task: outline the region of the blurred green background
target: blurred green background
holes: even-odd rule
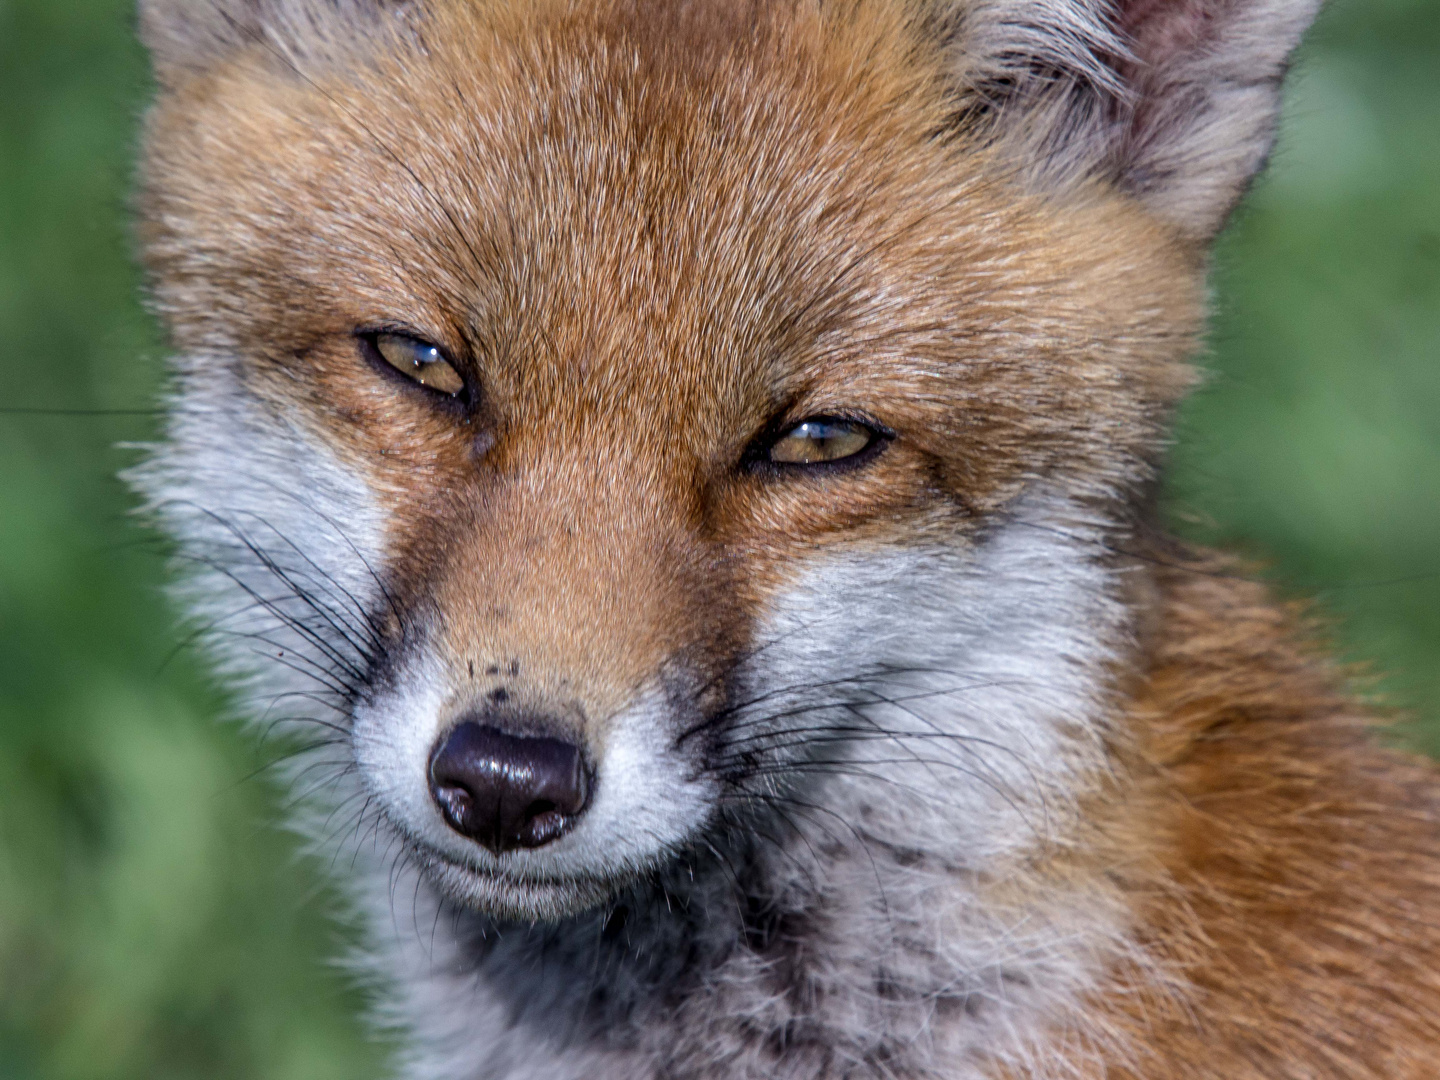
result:
[[[0,0],[0,1080],[359,1079],[381,1075],[385,1053],[353,1019],[363,1003],[331,962],[351,936],[325,914],[332,906],[319,874],[276,826],[282,796],[253,774],[267,754],[217,718],[226,707],[190,654],[178,654],[155,545],[126,520],[127,495],[114,475],[133,455],[116,445],[150,437],[155,419],[146,414],[163,368],[156,330],[141,308],[125,224],[136,124],[147,90],[146,63],[133,41],[130,0]],[[1440,751],[1440,137],[1440,1],[1336,0],[1302,53],[1273,166],[1219,247],[1211,380],[1185,412],[1170,495],[1171,515],[1186,533],[1267,559],[1284,592],[1319,596],[1348,655],[1384,673],[1378,687],[1414,717],[1410,738]],[[140,411],[134,415],[23,415],[24,408]]]

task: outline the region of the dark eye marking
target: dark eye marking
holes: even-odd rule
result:
[[[832,467],[857,467],[869,461],[894,438],[894,434],[873,421],[834,415],[818,415],[785,427],[761,440],[750,456],[755,463],[785,470],[814,470]]]
[[[459,398],[465,390],[464,379],[439,346],[409,334],[388,331],[361,333],[360,338],[372,353],[372,357],[424,387],[450,398]]]

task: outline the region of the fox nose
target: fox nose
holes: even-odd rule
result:
[[[516,736],[469,720],[457,726],[437,744],[430,761],[430,789],[449,826],[495,853],[543,846],[566,832],[587,804],[590,784],[579,747],[554,738]]]

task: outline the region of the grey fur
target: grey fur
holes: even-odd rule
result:
[[[1176,2],[1145,5],[1114,0],[960,0],[941,5],[941,20],[951,38],[955,76],[968,117],[987,126],[995,143],[1035,187],[1055,192],[1094,180],[1114,182],[1139,197],[1158,215],[1199,239],[1208,239],[1220,227],[1271,149],[1280,101],[1280,84],[1289,58],[1318,9],[1319,0],[1204,0],[1191,5]]]
[[[168,81],[183,73],[203,71],[234,50],[259,43],[283,53],[287,58],[313,60],[352,50],[358,28],[380,25],[384,17],[404,12],[410,5],[408,0],[139,0],[140,32],[162,80]]]

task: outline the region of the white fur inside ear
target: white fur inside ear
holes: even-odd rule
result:
[[[259,44],[291,63],[336,56],[352,49],[385,25],[384,15],[413,7],[414,0],[139,0],[140,32],[163,83],[182,73],[203,70],[237,49]]]
[[[938,0],[941,22],[953,26],[952,69],[963,98],[1009,165],[1037,190],[1063,190],[1097,178],[1111,181],[1140,198],[1158,215],[1192,235],[1206,239],[1218,229],[1269,152],[1280,103],[1279,86],[1289,58],[1318,9],[1318,0],[1161,0],[1152,4],[1115,0]]]

